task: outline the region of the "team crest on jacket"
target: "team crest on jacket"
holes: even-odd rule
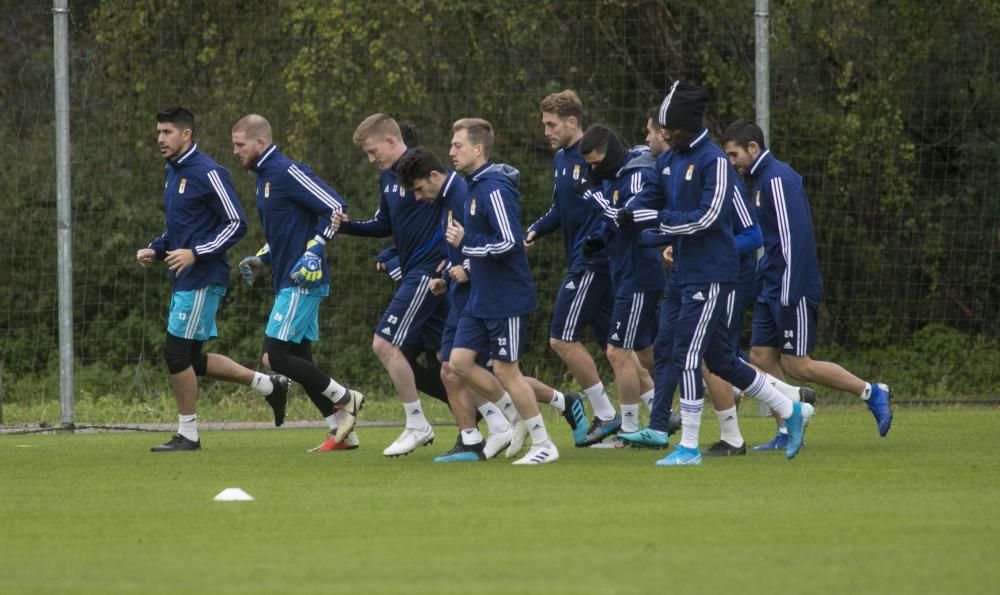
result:
[[[264,198],[269,198],[270,188],[270,182],[266,182],[264,186]]]
[[[691,181],[693,177],[694,169],[695,168],[694,164],[690,164],[687,169],[686,173],[685,174],[685,180],[687,181]]]
[[[183,194],[185,190],[186,184],[186,178],[182,178],[180,182],[178,192],[179,194]]]
[[[476,212],[476,199],[472,198],[470,202],[470,215],[474,216]]]
[[[573,180],[578,181],[579,179],[580,173],[580,169],[581,169],[579,164],[575,164],[573,170],[573,175],[572,173]]]

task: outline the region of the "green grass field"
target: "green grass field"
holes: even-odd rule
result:
[[[0,593],[673,593],[996,593],[1000,588],[1000,456],[997,409],[901,409],[889,438],[879,439],[867,411],[860,406],[819,411],[800,457],[790,463],[776,452],[724,460],[707,459],[700,468],[662,469],[652,465],[661,452],[572,449],[565,425],[552,427],[562,451],[560,462],[535,468],[513,467],[504,459],[475,464],[436,465],[430,460],[454,441],[455,427],[439,427],[436,444],[401,459],[385,460],[380,451],[398,434],[399,428],[361,428],[362,449],[351,452],[306,454],[322,437],[322,430],[203,432],[201,453],[151,454],[147,449],[169,435],[144,433],[0,436]],[[745,416],[742,427],[750,444],[768,440],[773,430],[770,420]],[[212,497],[226,487],[241,487],[256,499],[252,502],[213,502]],[[701,436],[705,444],[718,434],[713,414],[707,410]]]

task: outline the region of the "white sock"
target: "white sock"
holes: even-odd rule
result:
[[[800,401],[800,396],[799,387],[791,385],[769,374],[764,373],[767,382],[789,399],[794,402]]]
[[[793,402],[775,387],[768,382],[765,375],[758,372],[750,387],[744,388],[744,393],[750,397],[764,402],[774,411],[778,413],[784,420],[791,416],[793,409]]]
[[[553,390],[553,397],[549,404],[559,411],[561,412],[565,411],[565,398],[563,394],[557,390]]]
[[[703,409],[704,399],[693,400],[695,401],[683,400],[681,402],[682,432],[680,445],[686,448],[697,449],[699,444],[699,438],[701,418]]]
[[[199,440],[197,425],[197,417],[196,413],[191,415],[179,415],[179,426],[178,433],[189,440],[196,442]]]
[[[549,437],[546,430],[542,416],[540,414],[532,418],[525,420],[529,431],[533,446],[540,446],[549,442]]]
[[[515,406],[510,395],[505,391],[503,395],[495,404],[501,411],[511,424],[515,424],[520,418]]]
[[[341,385],[331,378],[328,387],[323,392],[324,395],[331,398],[335,403],[346,395],[346,388]]]
[[[264,395],[269,395],[273,390],[273,384],[269,375],[266,375],[259,372],[255,372],[254,377],[251,383],[251,388],[256,391]]]
[[[460,433],[462,442],[463,444],[468,446],[480,444],[484,439],[478,428],[472,428],[470,429],[462,429]]]
[[[604,388],[603,383],[599,382],[593,386],[583,390],[591,404],[597,417],[603,421],[612,420],[615,416],[615,410]]]
[[[860,395],[860,397],[863,401],[867,401],[870,397],[872,392],[872,385],[866,382],[865,387]]]
[[[425,430],[429,427],[429,423],[424,414],[419,399],[411,403],[403,403],[403,407],[405,412],[405,427],[409,429],[420,430]]]
[[[735,447],[739,447],[743,445],[744,441],[739,426],[736,407],[735,406],[726,410],[716,411],[717,418],[721,429],[720,439]]]
[[[338,423],[336,418],[336,414],[332,414],[324,418],[328,426],[331,431],[335,431],[338,427]]]
[[[510,428],[510,424],[507,419],[502,413],[497,406],[492,403],[487,403],[477,408],[483,417],[487,424],[488,430],[490,434],[507,432]]]
[[[627,405],[621,405],[622,418],[621,431],[627,433],[636,432],[639,428],[639,404]]]
[[[655,394],[655,389],[652,389],[643,394],[639,396],[641,401],[651,412]]]

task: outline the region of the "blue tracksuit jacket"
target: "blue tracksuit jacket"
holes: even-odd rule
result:
[[[306,250],[307,243],[318,235],[325,240],[332,240],[334,233],[330,227],[331,216],[336,212],[346,211],[347,206],[343,198],[322,180],[306,165],[288,158],[279,151],[276,145],[270,145],[250,168],[257,173],[256,192],[256,203],[271,255],[272,284],[275,292],[287,287],[296,286],[289,275],[293,267]],[[325,256],[322,263],[324,284],[329,282],[329,270]]]
[[[197,290],[210,285],[228,286],[230,270],[226,251],[243,237],[247,230],[246,219],[227,170],[197,150],[197,144],[192,143],[191,148],[174,160],[167,160],[165,167],[164,199],[166,218],[166,231],[147,246],[155,251],[157,259],[164,260],[167,251],[178,249],[192,249],[195,255],[195,264],[178,277],[171,273],[172,290],[177,291]]]
[[[462,252],[469,260],[471,291],[465,312],[477,318],[489,319],[506,318],[528,314],[537,308],[537,296],[523,244],[523,235],[520,227],[519,172],[510,165],[487,162],[468,177],[468,198],[465,209],[465,229]]]

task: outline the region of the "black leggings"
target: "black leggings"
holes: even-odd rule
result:
[[[333,414],[335,410],[333,401],[322,392],[330,385],[331,378],[321,371],[314,362],[312,356],[311,342],[305,339],[300,343],[292,343],[265,336],[262,351],[267,355],[271,369],[301,384],[309,397],[324,418]]]

